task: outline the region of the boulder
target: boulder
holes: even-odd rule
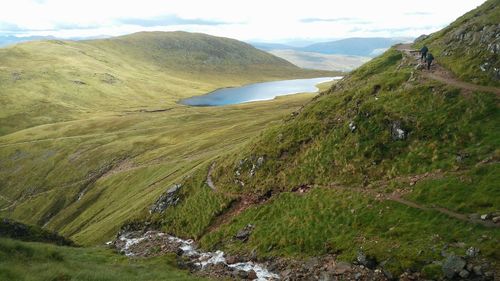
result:
[[[473,258],[471,257],[475,257],[479,254],[480,250],[479,249],[474,247],[471,247],[466,250],[466,254],[467,256]]]
[[[451,279],[456,275],[461,272],[461,271],[465,266],[466,265],[466,261],[462,258],[451,254],[445,259],[443,263],[442,268],[444,274],[447,278]]]
[[[465,278],[469,277],[470,274],[467,270],[463,269],[459,272],[459,276],[464,279],[467,279]]]
[[[254,228],[255,227],[251,224],[249,224],[244,227],[244,228],[240,230],[236,233],[235,238],[242,241],[247,241],[252,232]]]
[[[359,250],[357,257],[357,262],[362,265],[365,266],[370,269],[374,269],[377,265],[377,263],[376,258],[365,254],[364,252],[360,251]]]
[[[401,121],[393,121],[391,125],[391,135],[393,140],[395,141],[399,140],[403,140],[406,138],[407,134],[408,133],[404,130],[403,130]]]
[[[178,194],[181,187],[181,184],[175,184],[175,185],[171,187],[157,199],[155,203],[151,206],[149,210],[150,214],[155,213],[163,213],[169,206],[173,206],[177,204],[178,203],[180,199]]]
[[[248,274],[247,278],[251,280],[257,279],[258,278],[257,274],[254,270],[250,270],[249,272],[248,270]]]

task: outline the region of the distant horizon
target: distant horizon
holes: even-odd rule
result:
[[[211,35],[232,38],[247,42],[283,43],[306,41],[311,42],[324,42],[358,37],[363,38],[381,37],[386,38],[415,38],[422,34],[430,34],[444,27],[463,14],[482,4],[486,0],[445,0],[437,2],[432,0],[423,0],[417,5],[410,5],[404,1],[381,0],[376,3],[360,0],[339,3],[323,0],[310,0],[306,2],[267,1],[259,0],[250,2],[244,1],[218,0],[208,2],[193,0],[172,0],[167,2],[159,0],[144,0],[140,3],[128,1],[117,1],[77,0],[73,1],[53,0],[17,0],[4,2],[0,11],[0,36],[28,37],[33,36],[51,36],[63,39],[114,37],[144,31],[180,31],[204,33]]]
[[[294,47],[302,47],[306,46],[310,44],[331,42],[344,40],[349,39],[358,39],[356,38],[365,39],[380,38],[391,39],[412,40],[417,37],[406,37],[402,36],[394,37],[387,37],[373,36],[361,37],[357,36],[355,37],[333,38],[302,39],[285,39],[277,41],[255,40],[239,40],[242,41],[251,44],[269,44],[286,45]],[[211,35],[203,32],[193,32],[181,30],[165,31],[155,30],[150,31],[140,31],[119,35],[98,35],[86,37],[72,37],[64,38],[50,35],[46,36],[20,35],[6,35],[0,34],[0,38],[8,38],[29,39],[25,41],[48,40],[54,39],[57,40],[68,40],[73,41],[90,40],[94,40],[114,38],[124,36],[131,35],[143,32],[179,32],[198,33],[202,34]],[[238,40],[240,39],[224,36],[212,35],[212,36],[223,37]]]

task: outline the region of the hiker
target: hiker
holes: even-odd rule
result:
[[[428,50],[427,46],[423,46],[420,51],[421,55],[421,61],[425,61],[427,56]]]
[[[427,67],[428,70],[430,70],[432,62],[433,62],[434,58],[432,54],[430,53],[428,53],[426,57]]]

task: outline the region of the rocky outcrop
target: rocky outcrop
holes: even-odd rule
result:
[[[179,191],[183,185],[179,184],[175,184],[175,185],[171,187],[163,194],[162,194],[150,208],[149,210],[150,214],[155,213],[163,213],[167,208],[171,206],[175,206],[180,200]]]
[[[441,55],[448,56],[452,56],[456,52],[461,52],[465,48],[467,53],[472,54],[478,57],[483,57],[483,62],[478,65],[479,70],[486,73],[493,79],[500,80],[500,61],[498,57],[500,54],[500,24],[497,24],[482,26],[471,24],[473,25],[464,25],[447,35],[446,44],[446,48]]]

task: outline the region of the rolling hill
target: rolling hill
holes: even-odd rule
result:
[[[266,102],[216,108],[193,108],[176,105],[176,99],[226,85],[236,85],[250,81],[313,75],[320,73],[299,69],[282,60],[231,40],[213,42],[199,34],[187,42],[178,38],[187,34],[171,33],[172,40],[157,39],[161,34],[142,33],[115,39],[76,43],[59,41],[22,44],[7,50],[12,55],[0,57],[9,68],[1,77],[16,94],[7,95],[13,106],[4,121],[27,120],[4,131],[0,141],[0,215],[55,230],[85,246],[98,245],[121,234],[148,235],[143,231],[152,229],[187,239],[194,239],[202,249],[216,253],[222,249],[234,261],[251,259],[266,264],[286,280],[302,280],[306,278],[369,280],[494,280],[500,275],[500,193],[498,83],[494,69],[486,68],[485,62],[495,65],[498,26],[499,0],[489,0],[444,29],[415,44],[399,44],[376,57],[318,95],[305,94]],[[20,115],[26,105],[12,101],[37,85],[22,80],[42,81],[38,98],[47,102],[27,119]],[[424,70],[414,50],[427,43],[437,59],[431,71]],[[1,239],[0,246],[5,249],[30,247],[42,261],[51,259],[36,245],[12,245],[13,241]],[[144,238],[141,245],[153,252],[163,251],[162,245]],[[53,112],[53,104],[73,111],[71,116]],[[33,58],[49,58],[50,63],[42,64],[33,71]],[[142,269],[154,267],[155,259],[145,259]],[[232,55],[217,52],[217,48],[228,48]],[[89,84],[93,90],[74,91]],[[15,66],[24,68],[23,72],[12,72]],[[242,55],[237,46],[250,49]],[[73,121],[55,122],[56,117]],[[147,37],[155,43],[143,45]],[[74,257],[78,252],[68,252],[64,255]],[[86,72],[81,69],[96,69],[100,72]],[[74,92],[84,95],[67,97]]]
[[[39,41],[20,44],[0,50],[0,98],[2,105],[0,124],[0,210],[3,215],[60,232],[82,244],[99,243],[114,236],[120,225],[143,212],[164,189],[190,174],[192,170],[220,153],[234,149],[265,128],[297,108],[311,98],[312,93],[253,104],[238,105],[221,108],[188,107],[177,103],[179,99],[206,93],[217,88],[235,86],[252,82],[300,77],[333,76],[331,72],[303,70],[281,59],[236,40],[182,32],[163,33],[155,32],[134,34],[111,39],[82,41]]]
[[[282,59],[256,49],[248,44],[231,39],[181,32],[145,32],[109,39],[82,41],[62,41],[58,40],[30,42],[0,49],[0,102],[4,105],[0,117],[0,135],[36,125],[79,119],[94,114],[125,111],[165,108],[175,106],[178,99],[205,93],[220,87],[235,86],[258,81],[328,75],[328,73],[303,70]]]

